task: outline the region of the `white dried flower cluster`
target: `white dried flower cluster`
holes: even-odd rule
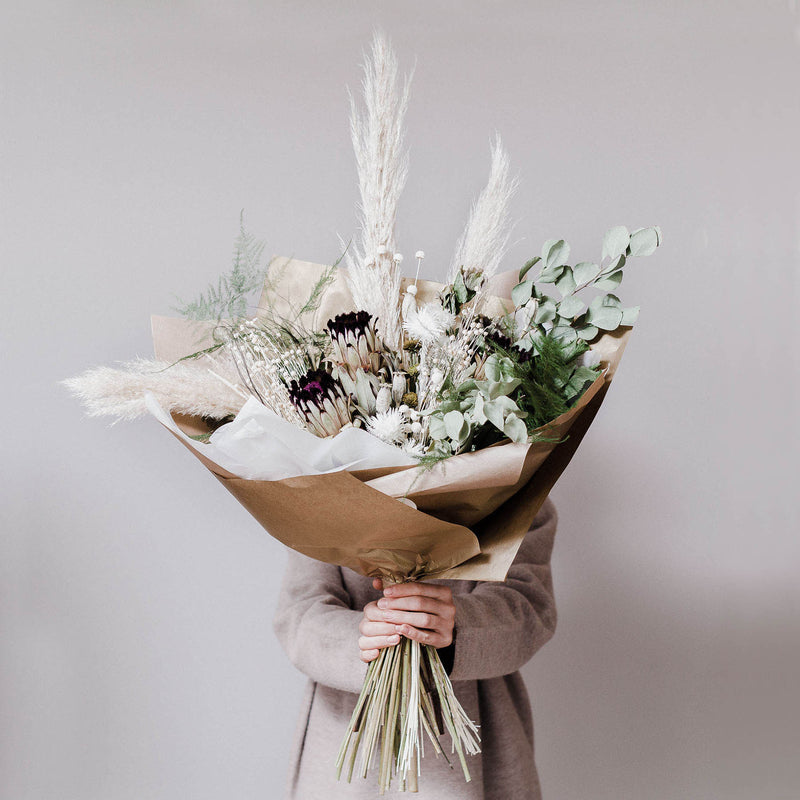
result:
[[[432,343],[445,334],[455,324],[455,316],[449,312],[439,302],[429,302],[419,309],[415,307],[411,308],[403,324],[403,328],[410,337],[424,344]]]
[[[380,410],[368,418],[366,428],[368,432],[385,442],[399,447],[411,455],[422,456],[426,450],[423,440],[424,429],[417,411],[411,409],[406,405],[402,404],[397,407]]]
[[[399,445],[405,442],[410,432],[410,426],[407,413],[405,413],[398,408],[390,408],[382,411],[378,411],[367,419],[367,430],[372,434],[383,441],[395,445]]]
[[[457,385],[473,375],[475,355],[484,327],[478,320],[472,319],[469,323],[463,324],[456,335],[445,336],[422,348],[418,374],[418,406],[419,410],[430,409],[438,404],[437,396],[446,379]]]

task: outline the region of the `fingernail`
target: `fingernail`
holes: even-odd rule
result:
[[[391,635],[389,639],[392,643],[398,643],[400,638],[399,635],[395,634],[396,635]]]
[[[388,596],[392,595],[394,592],[394,588],[390,586],[384,589],[384,594]]]
[[[377,604],[379,608],[383,609],[387,607],[387,603],[385,599],[382,598],[378,600]]]

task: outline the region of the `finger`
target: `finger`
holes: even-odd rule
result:
[[[449,587],[442,585],[420,582],[408,582],[387,586],[384,590],[384,596],[388,598],[404,597],[416,595],[423,595],[446,601],[452,599],[452,593]]]
[[[364,607],[364,615],[368,620],[377,621],[383,620],[383,610],[379,608],[376,602],[372,601]]]
[[[378,636],[363,636],[359,637],[358,644],[360,650],[365,650],[380,649],[392,646],[399,643],[400,637],[398,633],[394,633],[390,635]]]
[[[382,598],[376,602],[378,609],[384,612],[384,618],[387,611],[396,610],[425,612],[436,615],[451,620],[455,614],[455,608],[453,604],[446,601],[423,595],[414,595],[405,597],[391,598]]]
[[[384,620],[395,625],[409,625],[417,628],[438,631],[452,626],[447,623],[443,618],[436,615],[425,612],[393,611],[384,612]]]
[[[379,653],[379,649],[373,649],[371,650],[364,650],[360,651],[360,657],[362,661],[368,663],[378,657]]]
[[[382,579],[378,578],[374,578],[372,582],[373,588],[377,589],[378,590],[382,590],[383,588],[383,583]]]
[[[359,625],[359,631],[361,635],[368,636],[374,636],[391,635],[396,633],[396,627],[394,623],[382,622],[374,622],[366,619],[362,619]]]
[[[398,632],[407,638],[412,639],[424,644],[439,648],[448,646],[452,641],[452,635],[446,635],[435,631],[427,630],[422,630],[408,624],[398,625]]]

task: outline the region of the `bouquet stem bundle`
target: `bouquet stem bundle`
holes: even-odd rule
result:
[[[378,657],[370,663],[365,681],[337,758],[337,778],[341,778],[345,766],[348,783],[352,778],[358,761],[358,774],[365,778],[377,752],[378,756],[378,778],[380,795],[388,790],[394,777],[399,781],[401,791],[416,791],[424,748],[423,730],[428,737],[437,755],[441,755],[450,763],[439,738],[446,733],[452,741],[451,753],[457,755],[467,782],[471,779],[465,756],[480,753],[478,730],[455,696],[452,685],[435,648],[404,637],[397,645],[382,649]]]

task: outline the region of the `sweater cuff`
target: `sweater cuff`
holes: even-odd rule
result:
[[[475,635],[478,622],[478,616],[475,612],[475,601],[467,594],[454,594],[453,599],[456,610],[456,624],[453,642],[450,646],[452,650],[452,662],[448,671],[451,680],[457,680],[472,679],[475,668],[475,662],[480,660],[481,654],[481,644],[479,635]]]

